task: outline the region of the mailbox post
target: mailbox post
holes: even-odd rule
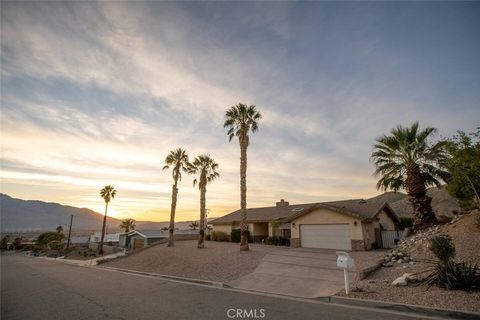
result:
[[[354,266],[354,260],[350,257],[348,253],[346,252],[336,251],[337,257],[337,267],[342,268],[343,268],[344,272],[345,290],[345,291],[348,296],[349,292],[349,280],[348,269],[353,268]]]

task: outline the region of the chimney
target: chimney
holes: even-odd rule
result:
[[[280,202],[276,202],[276,207],[280,207],[289,206],[289,202],[284,201],[284,199],[281,199]]]

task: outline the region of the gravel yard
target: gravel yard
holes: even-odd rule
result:
[[[281,250],[282,248],[260,245],[250,245],[250,251],[242,253],[239,249],[239,244],[234,243],[207,241],[204,249],[196,249],[197,240],[188,240],[186,241],[176,241],[174,247],[167,247],[166,244],[161,244],[134,254],[130,256],[106,263],[101,265],[106,266],[184,277],[225,282],[233,280],[252,272],[256,268],[260,261],[268,252]],[[290,250],[287,247],[282,250]]]
[[[424,285],[411,285],[401,287],[391,286],[392,281],[406,273],[416,274],[420,278],[426,275],[425,270],[432,269],[433,265],[415,261],[415,265],[394,263],[393,267],[381,268],[362,281],[356,281],[351,287],[352,291],[348,297],[375,300],[379,300],[393,302],[428,306],[432,307],[463,310],[468,311],[480,312],[480,292],[449,291],[435,286],[428,288]],[[449,234],[453,239],[456,249],[456,262],[464,261],[474,263],[480,263],[480,248],[477,243],[480,238],[480,229],[476,226],[475,218],[478,213],[464,216],[455,223],[441,226],[436,234]],[[405,251],[418,261],[435,258],[428,248],[429,240],[420,240]],[[343,291],[336,295],[345,296],[345,292]]]

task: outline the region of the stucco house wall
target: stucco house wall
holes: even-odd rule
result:
[[[213,225],[213,231],[226,233],[227,235],[231,235],[230,234],[232,230],[232,225],[230,224],[224,224],[226,225],[221,224],[215,225]]]
[[[365,250],[364,233],[360,219],[325,208],[319,208],[300,217],[291,221],[291,246],[296,247],[300,247],[300,224],[348,224],[350,227],[350,236],[352,244],[352,250]],[[354,225],[356,221],[357,225]]]

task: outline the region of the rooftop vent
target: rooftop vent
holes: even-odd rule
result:
[[[298,212],[303,210],[305,208],[302,207],[300,208],[294,208],[290,211],[294,212]]]
[[[289,206],[289,202],[285,201],[283,200],[285,199],[281,199],[280,202],[276,202],[276,207],[280,207]]]
[[[360,204],[364,204],[368,202],[364,199],[362,199],[359,201]]]

